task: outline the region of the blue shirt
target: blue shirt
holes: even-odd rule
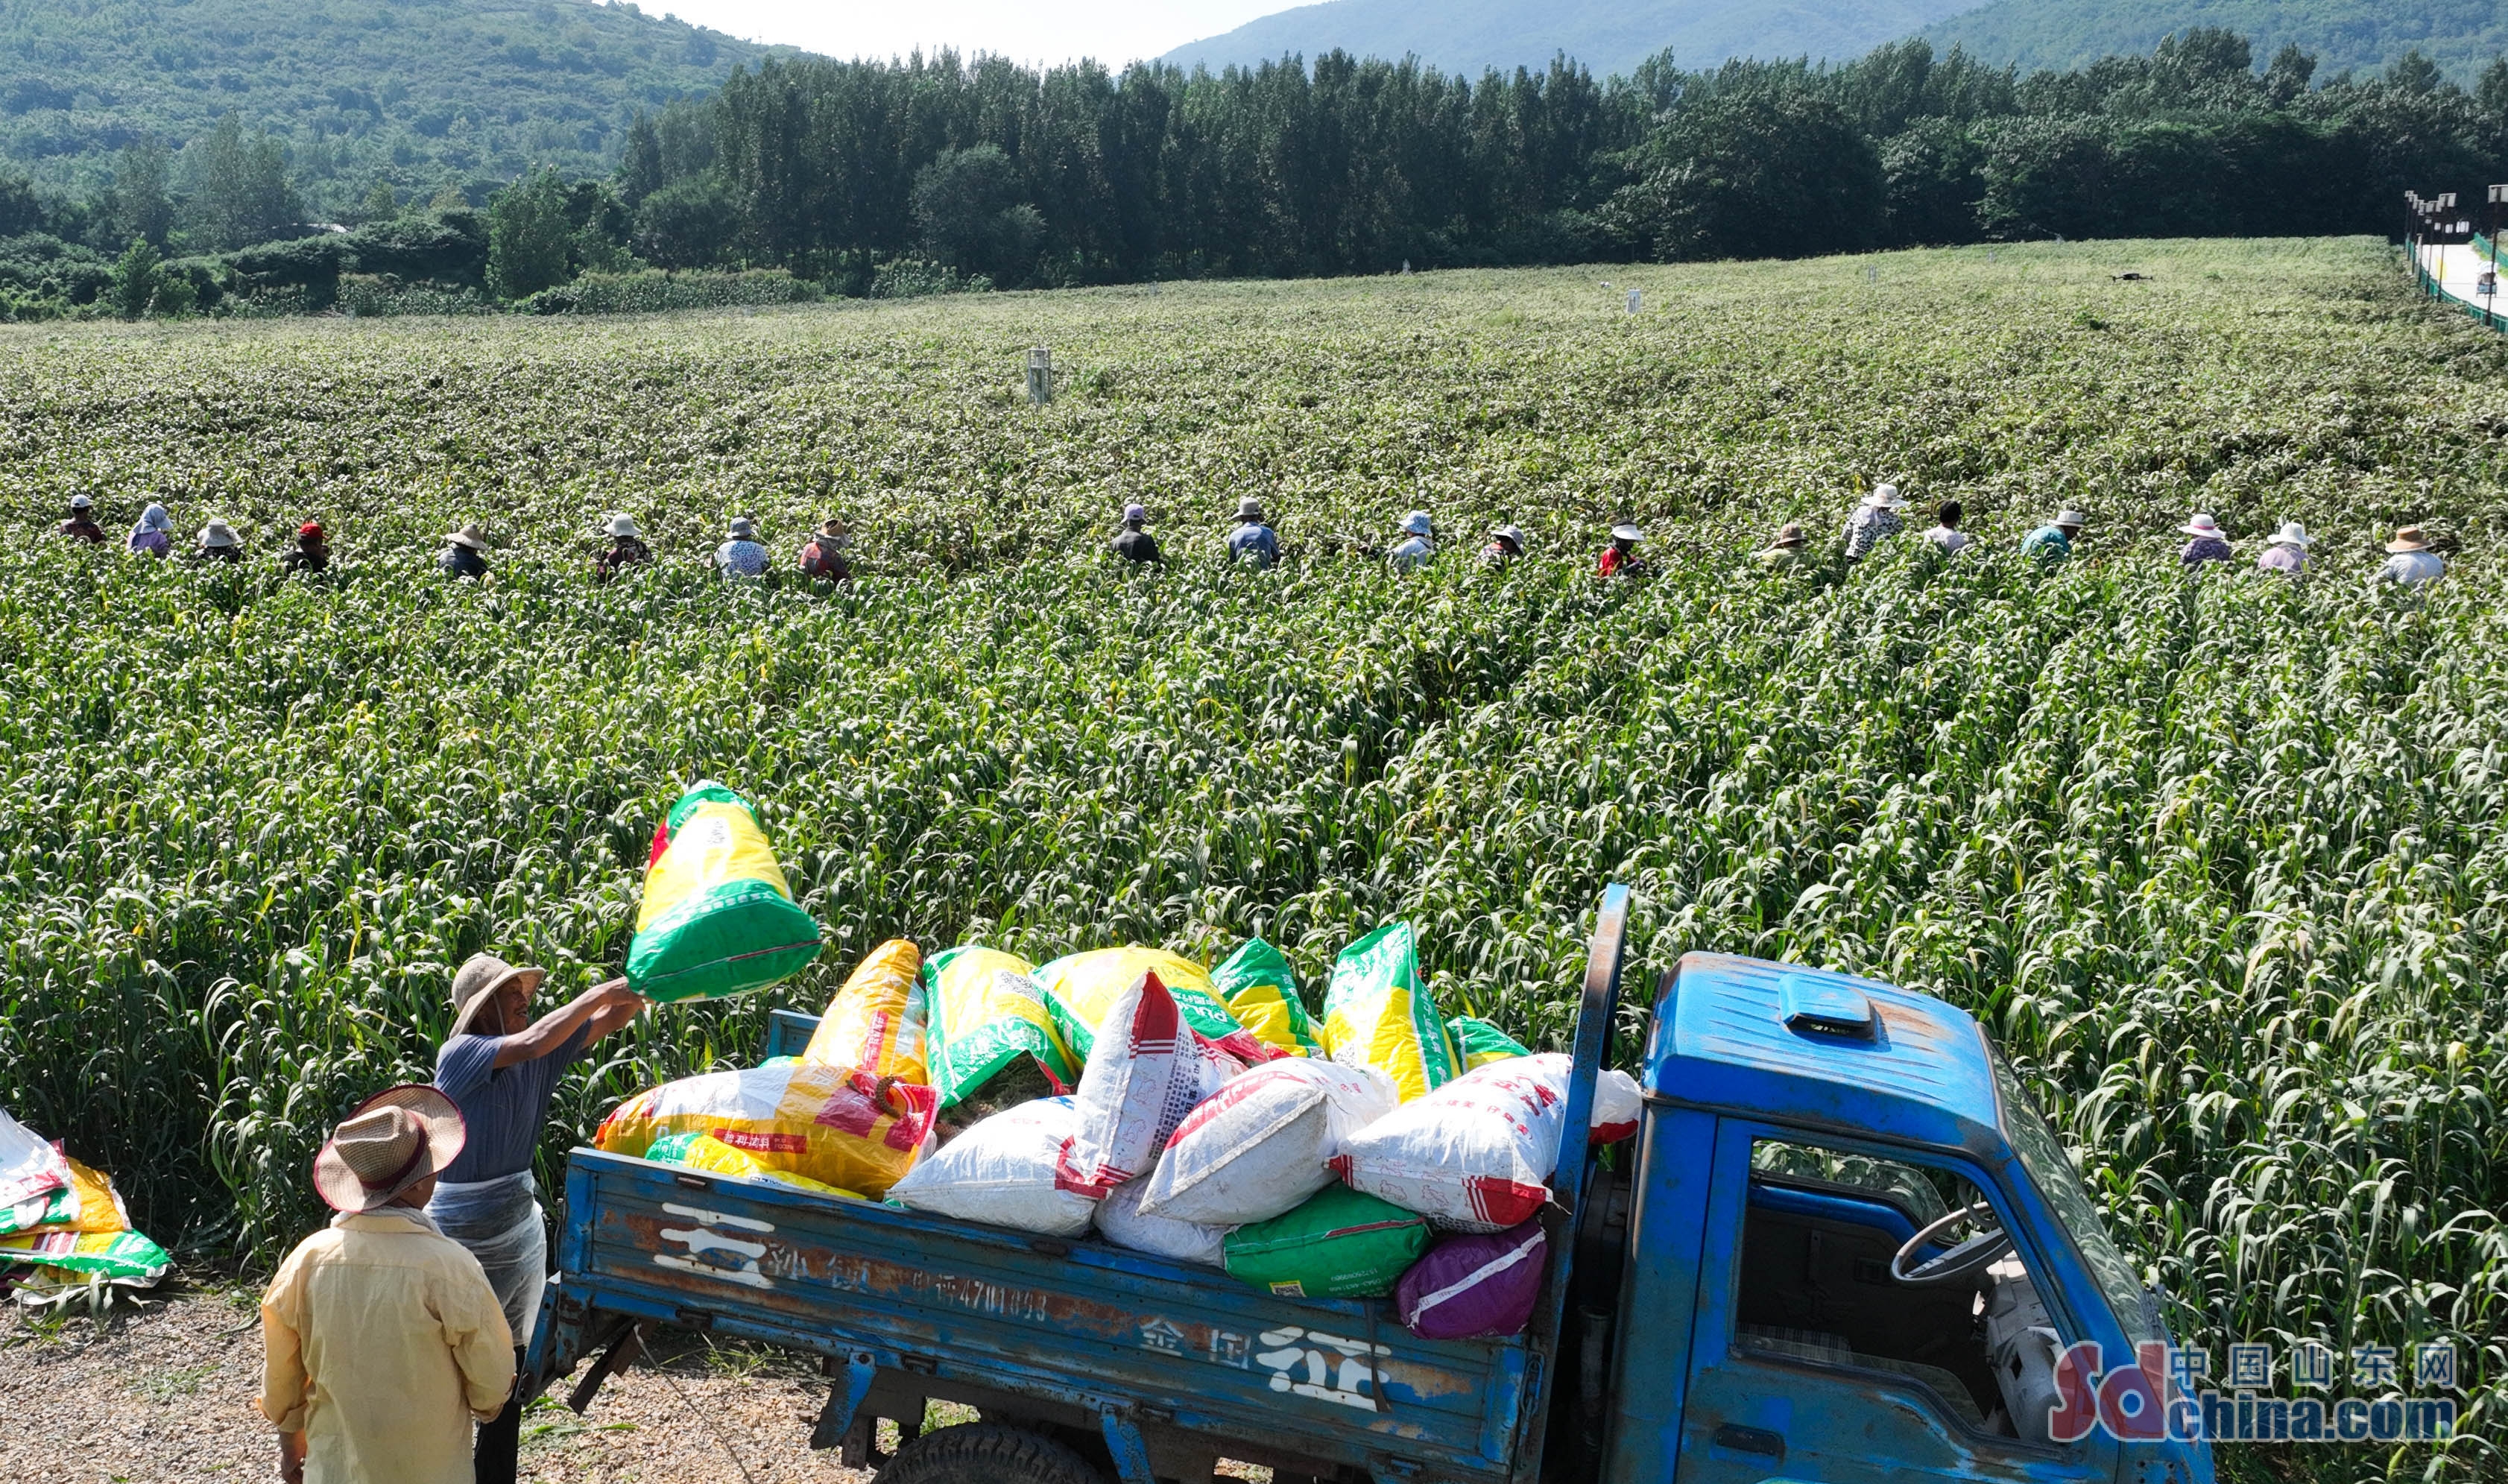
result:
[[[466,1136],[461,1152],[441,1173],[442,1180],[459,1183],[480,1182],[530,1169],[557,1079],[569,1065],[581,1057],[588,1041],[588,1021],[551,1055],[496,1069],[493,1062],[505,1038],[462,1034],[449,1039],[440,1050],[434,1085],[457,1104],[465,1121]]]
[[[2060,528],[2050,525],[2034,530],[2023,540],[2019,549],[2022,555],[2047,566],[2059,564],[2069,559],[2072,553],[2071,540]]]
[[[1276,536],[1268,526],[1249,522],[1238,526],[1228,538],[1227,545],[1232,560],[1240,560],[1250,556],[1256,566],[1267,569],[1277,561],[1278,547]]]
[[[745,538],[726,541],[717,550],[715,562],[724,575],[759,575],[765,572],[769,564],[769,553],[761,543]]]

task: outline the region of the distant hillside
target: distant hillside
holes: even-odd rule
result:
[[[148,135],[177,148],[231,110],[285,139],[293,172],[315,208],[355,198],[378,174],[420,193],[445,182],[500,182],[540,162],[577,172],[608,167],[636,110],[712,90],[738,62],[755,62],[766,49],[624,6],[561,0],[0,0],[0,163],[58,183],[93,179],[120,147]]]
[[[2162,36],[2199,26],[2224,27],[2249,37],[2259,65],[2288,42],[2318,56],[2318,80],[2342,69],[2376,69],[2416,49],[2453,76],[2467,81],[2494,56],[2508,51],[2508,5],[2496,0],[2419,0],[2416,3],[2375,3],[2371,0],[1999,0],[1933,23],[1924,33],[1939,47],[1955,42],[1987,60],[2018,63],[2025,69],[2077,67],[2111,54],[2148,55]]]
[[[1629,73],[1643,59],[1670,46],[1682,67],[1710,66],[1732,56],[1851,58],[1967,8],[1967,0],[1332,0],[1265,17],[1230,32],[1178,48],[1163,59],[1185,66],[1251,65],[1294,53],[1309,58],[1337,48],[1357,56],[1398,58],[1410,54],[1444,70],[1477,77],[1486,67],[1539,69],[1562,51],[1599,76]]]

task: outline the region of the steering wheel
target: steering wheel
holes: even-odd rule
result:
[[[2001,1227],[1990,1204],[1982,1201],[1948,1212],[1913,1234],[1895,1253],[1889,1267],[1890,1278],[1900,1283],[1913,1285],[1936,1284],[1971,1277],[2009,1251],[2014,1244]],[[1983,1227],[1977,1234],[1931,1259],[1910,1267],[1910,1261],[1923,1247],[1940,1234],[1963,1223],[1975,1223]]]

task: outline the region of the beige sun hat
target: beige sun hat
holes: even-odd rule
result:
[[[2214,516],[2208,513],[2196,513],[2180,529],[2181,533],[2199,538],[2217,538],[2226,539],[2226,534],[2219,526]]]
[[[829,516],[820,523],[818,530],[820,534],[832,537],[843,535],[845,530],[844,523],[840,517]]]
[[[442,1171],[458,1157],[466,1140],[466,1127],[458,1106],[440,1091],[423,1084],[390,1088],[369,1098],[340,1124],[314,1159],[313,1182],[321,1199],[334,1209],[350,1214],[377,1210],[418,1182]]]
[[[527,991],[536,990],[545,978],[545,971],[536,967],[517,967],[495,955],[478,952],[465,961],[456,973],[450,990],[456,1018],[448,1036],[465,1034],[476,1014],[490,1002],[495,994],[511,983],[523,983]]]
[[[468,523],[444,538],[448,542],[465,547],[474,551],[484,551],[487,547],[487,537],[483,528],[475,523]]]
[[[2393,539],[2386,543],[2384,549],[2391,553],[2407,553],[2429,550],[2429,544],[2421,528],[2417,526],[2407,526],[2397,529]]]
[[[1799,547],[1806,544],[1807,538],[1799,522],[1789,522],[1783,526],[1777,536],[1766,549],[1770,551]]]
[[[2284,522],[2281,528],[2268,540],[2267,545],[2294,545],[2304,549],[2311,544],[2311,538],[2305,531],[2302,523],[2295,521]]]
[[[1895,484],[1885,482],[1880,484],[1868,495],[1863,499],[1862,503],[1866,506],[1895,509],[1902,507],[1905,503]]]

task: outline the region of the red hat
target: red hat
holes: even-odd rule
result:
[[[321,538],[324,534],[320,524],[310,521],[301,525],[297,534],[301,538]]]

